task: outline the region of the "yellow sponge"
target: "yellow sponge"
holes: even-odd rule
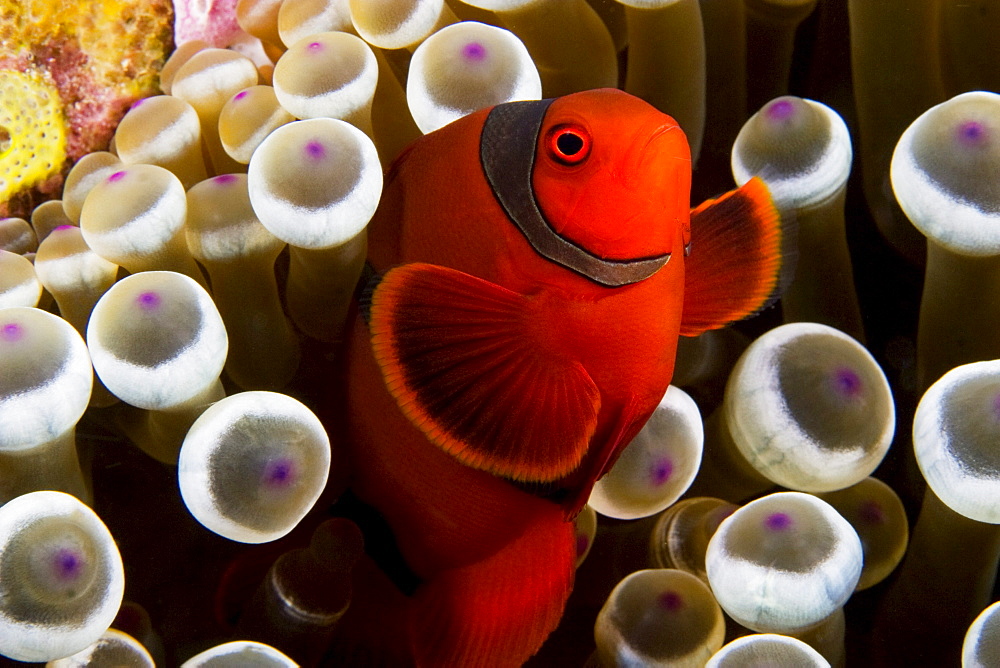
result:
[[[5,201],[15,193],[35,185],[61,170],[66,155],[65,151],[67,128],[58,91],[51,82],[46,82],[39,74],[0,70],[0,201]]]

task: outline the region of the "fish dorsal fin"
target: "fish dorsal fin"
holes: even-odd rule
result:
[[[685,280],[681,335],[694,336],[712,329],[716,329],[754,314],[774,302],[785,286],[790,273],[792,238],[791,225],[780,216],[764,183],[758,178],[753,178],[741,187],[700,205],[691,212],[691,253],[685,260]]]
[[[558,479],[575,469],[583,458],[596,427],[600,401],[598,389],[583,366],[560,349],[557,338],[545,331],[545,318],[531,298],[462,272],[437,265],[411,263],[389,270],[372,294],[370,317],[373,351],[389,390],[405,415],[434,443],[466,465],[519,481],[543,482]]]

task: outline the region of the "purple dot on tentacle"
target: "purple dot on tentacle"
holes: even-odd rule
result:
[[[107,181],[112,183],[117,182],[124,178],[128,172],[122,170],[112,174],[108,177]]]
[[[4,341],[13,342],[20,340],[24,336],[24,331],[21,325],[17,323],[9,323],[0,327],[0,336]]]
[[[661,609],[670,612],[676,612],[682,608],[684,604],[683,598],[679,593],[672,591],[667,591],[659,594],[657,598],[657,603]]]
[[[481,42],[469,42],[462,48],[462,56],[467,60],[477,62],[481,61],[486,57],[487,53],[486,47]]]
[[[53,231],[58,231],[70,229],[79,229],[74,225],[67,224],[63,225],[60,225],[54,228]]]
[[[294,483],[296,476],[295,466],[292,460],[285,458],[278,458],[267,463],[264,468],[263,475],[263,482],[265,486],[276,488],[285,487]]]
[[[869,525],[880,525],[884,523],[886,519],[885,513],[881,505],[875,501],[868,501],[860,505],[858,511],[858,515],[861,521]]]
[[[234,183],[237,181],[237,176],[234,174],[223,174],[213,178],[213,183],[220,185],[226,185]]]
[[[321,142],[314,140],[307,143],[304,148],[304,151],[308,157],[317,160],[323,159],[326,155],[326,149]]]
[[[239,101],[243,99],[248,95],[248,91],[245,90],[238,93],[233,97],[234,101]]]
[[[53,557],[52,563],[54,574],[59,581],[71,581],[78,578],[84,566],[84,561],[76,551],[65,548],[57,551]]]
[[[308,44],[307,46],[307,50],[314,53],[323,50],[323,43],[316,41]]]
[[[145,100],[145,98],[141,98],[132,103],[131,107],[130,105],[130,110],[138,108]]]
[[[671,477],[673,468],[672,461],[666,458],[661,458],[654,462],[650,469],[650,477],[651,481],[654,486],[659,486],[667,482]]]
[[[958,126],[956,133],[958,141],[962,144],[968,147],[978,147],[984,145],[988,140],[988,132],[985,126],[979,121],[966,121]]]
[[[161,298],[158,293],[150,291],[142,293],[135,300],[139,307],[148,311],[154,310],[160,306]]]
[[[781,512],[776,512],[767,516],[764,523],[766,528],[772,531],[783,531],[791,527],[792,523],[792,519],[787,513]]]
[[[854,398],[861,394],[863,387],[862,381],[859,375],[851,369],[846,367],[841,367],[836,369],[833,375],[833,382],[835,391],[842,396],[846,398]]]
[[[775,121],[784,121],[791,117],[794,113],[794,104],[789,100],[779,100],[770,104],[767,108],[765,112],[769,119]]]

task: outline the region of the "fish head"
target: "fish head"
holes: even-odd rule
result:
[[[585,91],[557,99],[550,105],[539,132],[532,177],[533,189],[543,215],[556,234],[602,260],[631,261],[647,258],[681,255],[690,238],[689,216],[691,179],[690,149],[684,132],[673,119],[642,100],[618,90]]]
[[[556,99],[507,103],[492,108],[485,119],[480,140],[480,160],[487,183],[508,219],[527,239],[534,252],[562,271],[567,269],[601,287],[618,287],[642,281],[658,272],[672,256],[682,254],[689,238],[690,152],[685,135],[674,120],[638,98],[618,90],[602,89],[577,93]]]

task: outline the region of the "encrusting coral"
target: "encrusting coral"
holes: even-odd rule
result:
[[[94,11],[93,3],[72,3],[55,0],[0,0],[0,215],[27,215],[39,201],[59,195],[65,172],[81,156],[106,147],[117,124],[134,100],[155,93],[159,70],[173,46],[173,9],[170,0],[112,0],[100,3],[100,11]]]

